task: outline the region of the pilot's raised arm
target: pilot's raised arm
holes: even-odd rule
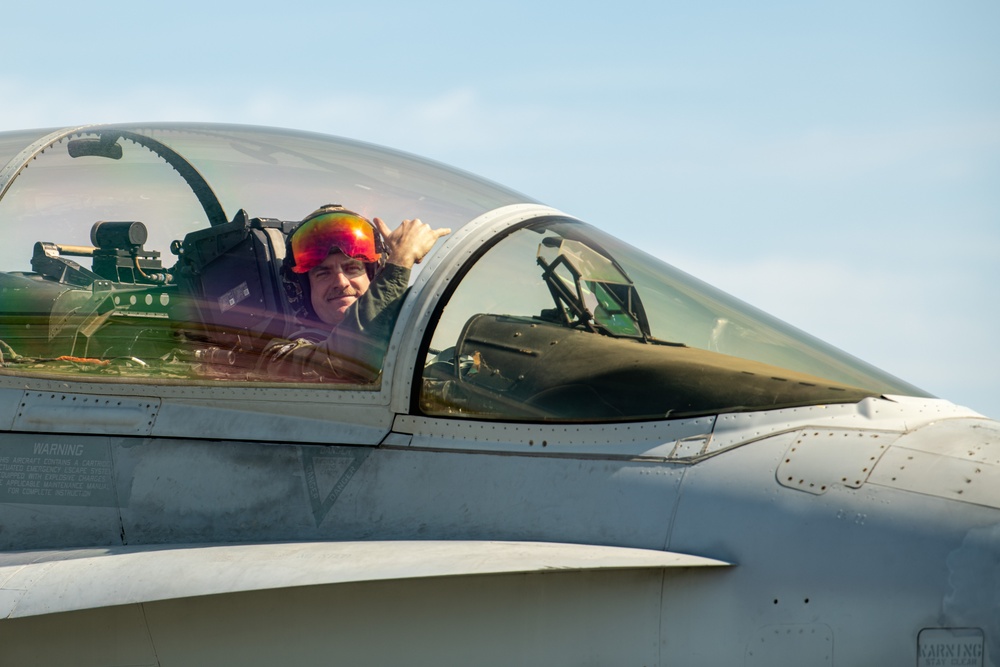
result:
[[[338,205],[326,205],[313,212],[290,234],[283,272],[286,292],[302,328],[287,341],[274,341],[264,350],[261,369],[269,376],[291,379],[369,383],[377,380],[391,333],[407,289],[411,270],[450,229],[433,229],[418,219],[405,220],[393,231],[379,217],[371,221]]]

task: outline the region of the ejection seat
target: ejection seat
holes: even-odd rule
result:
[[[189,313],[190,321],[201,325],[184,333],[196,345],[203,360],[218,367],[232,366],[234,372],[242,373],[255,366],[261,350],[272,339],[286,336],[290,329],[293,315],[281,280],[281,267],[285,254],[285,239],[296,223],[267,218],[251,218],[242,208],[230,222],[190,233],[180,242],[175,242],[172,249],[178,256],[175,277],[183,293],[189,296],[193,312]]]

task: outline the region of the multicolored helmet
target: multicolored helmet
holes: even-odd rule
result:
[[[289,304],[295,316],[301,323],[318,322],[319,318],[311,305],[311,294],[308,271],[323,262],[330,252],[337,250],[364,262],[369,279],[373,280],[384,267],[387,257],[385,239],[374,224],[364,217],[337,204],[327,204],[311,213],[289,234],[286,244],[286,252],[281,272],[282,281]]]
[[[308,215],[289,237],[288,246],[291,272],[306,273],[324,261],[329,254],[335,250],[369,264],[384,264],[384,241],[374,224],[367,219],[338,205],[326,205]]]

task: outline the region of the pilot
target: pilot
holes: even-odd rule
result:
[[[307,216],[288,237],[282,275],[287,296],[301,327],[289,340],[272,343],[264,351],[265,374],[317,381],[373,382],[377,379],[388,342],[406,292],[412,266],[422,260],[438,239],[449,233],[451,229],[433,229],[418,219],[406,219],[393,231],[377,216],[371,221],[341,206],[330,204],[321,207]]]

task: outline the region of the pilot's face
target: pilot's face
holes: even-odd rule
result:
[[[369,288],[370,282],[366,272],[364,263],[339,252],[335,252],[328,255],[323,262],[309,270],[308,274],[310,285],[312,306],[322,322],[335,326],[341,323],[348,308]]]

